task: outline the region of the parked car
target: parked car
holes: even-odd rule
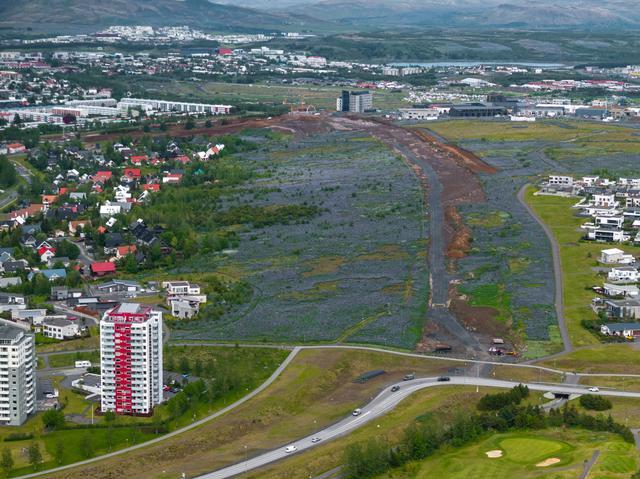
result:
[[[439,382],[447,382],[451,380],[451,378],[447,376],[441,376],[437,378],[438,383]]]
[[[297,451],[297,447],[293,445],[292,445],[285,447],[285,452],[288,453],[292,453]]]
[[[358,408],[356,409],[352,412],[353,417],[354,416],[358,416],[362,413],[362,409]]]
[[[413,380],[415,379],[415,375],[416,374],[412,373],[404,376],[403,379],[405,381]]]
[[[311,440],[312,443],[316,443],[321,441],[321,438],[317,437],[313,437]]]
[[[588,390],[591,392],[599,392],[599,388],[597,387],[590,387]]]
[[[398,392],[396,391],[400,390],[400,386],[396,385],[395,385],[391,388],[391,392]]]

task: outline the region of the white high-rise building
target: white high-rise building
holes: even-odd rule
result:
[[[105,313],[100,323],[101,349],[101,408],[103,412],[112,411],[118,414],[150,414],[155,406],[161,402],[163,397],[162,342],[162,313],[144,305],[129,303],[124,303]]]
[[[9,321],[0,319],[0,425],[18,426],[25,422],[28,415],[35,411],[36,392],[35,377],[35,342],[34,335],[28,330]]]

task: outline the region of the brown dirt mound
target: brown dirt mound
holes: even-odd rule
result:
[[[457,210],[455,206],[451,205],[445,209],[445,220],[453,228],[452,237],[448,244],[446,256],[451,259],[459,259],[465,257],[471,249],[471,243],[472,237],[470,228],[464,223],[462,217]]]

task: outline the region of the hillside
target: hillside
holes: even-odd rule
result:
[[[18,2],[11,0],[0,0],[0,28],[22,29],[26,27],[38,31],[53,31],[64,32],[76,30],[85,30],[92,31],[110,25],[141,25],[162,26],[185,25],[213,30],[224,30],[264,31],[297,29],[306,28],[310,20],[303,15],[293,15],[282,12],[276,13],[267,13],[253,9],[213,3],[206,0],[111,0],[107,2],[99,0],[22,0]]]

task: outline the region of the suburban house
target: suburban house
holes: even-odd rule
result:
[[[616,248],[609,249],[601,250],[600,262],[607,264],[630,264],[634,262],[635,258],[630,254],[626,254],[623,250]]]
[[[640,290],[637,286],[633,285],[620,285],[605,283],[603,286],[603,291],[606,296],[613,297],[636,297],[640,294]]]
[[[637,282],[639,277],[638,271],[636,268],[629,266],[613,267],[608,273],[608,280],[615,282]]]
[[[601,325],[601,333],[605,335],[612,335],[628,337],[636,337],[640,336],[640,323],[610,323]]]
[[[640,318],[640,298],[630,298],[632,299],[610,300],[605,300],[605,307],[611,317],[619,319],[631,318],[632,319]]]
[[[200,304],[206,303],[207,299],[206,295],[201,294],[201,289],[199,285],[191,283],[187,281],[168,281],[162,283],[162,288],[166,290],[167,294],[167,303],[171,308],[173,316],[180,318],[189,318],[199,313]]]
[[[105,276],[111,274],[115,274],[116,270],[115,264],[111,262],[93,262],[90,267],[92,275],[98,277]]]
[[[45,337],[53,338],[62,340],[67,339],[72,339],[80,335],[81,331],[77,322],[65,319],[53,318],[45,318],[42,323],[42,332]]]
[[[143,290],[142,286],[138,283],[134,281],[118,279],[114,279],[107,282],[97,285],[96,287],[99,292],[104,294],[123,293],[138,293]]]
[[[12,293],[8,293],[0,292],[0,313],[5,311],[12,312],[15,310],[21,310],[26,309],[26,303],[25,298],[23,295]]]

